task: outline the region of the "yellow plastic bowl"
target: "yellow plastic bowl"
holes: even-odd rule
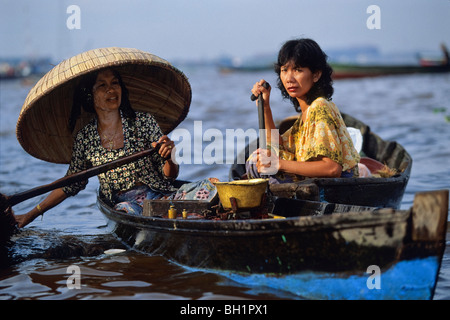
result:
[[[229,182],[214,182],[218,192],[220,201],[225,209],[232,209],[230,198],[235,198],[236,200],[238,209],[248,209],[255,208],[261,206],[262,200],[267,188],[268,183],[268,179],[252,179],[248,180],[237,180]]]

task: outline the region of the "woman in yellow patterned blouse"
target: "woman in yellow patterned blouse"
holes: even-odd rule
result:
[[[338,108],[330,101],[333,91],[331,75],[333,71],[326,61],[327,57],[316,42],[310,39],[300,39],[286,42],[280,50],[275,68],[278,75],[278,86],[283,96],[292,102],[297,112],[301,112],[293,126],[280,136],[271,137],[271,129],[276,129],[270,106],[270,89],[263,86],[265,79],[255,83],[251,92],[256,96],[262,94],[264,101],[265,128],[267,133],[267,142],[279,140],[279,148],[272,148],[272,155],[263,149],[259,149],[254,152],[247,163],[247,173],[250,178],[255,178],[267,173],[277,173],[269,178],[271,183],[278,183],[295,181],[308,177],[358,177],[358,164],[360,157],[354,146]],[[277,154],[274,158],[273,152]]]

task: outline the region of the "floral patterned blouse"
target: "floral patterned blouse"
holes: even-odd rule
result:
[[[353,173],[353,177],[359,177],[358,164],[360,157],[354,146],[343,119],[338,109],[333,102],[329,101],[324,98],[318,98],[308,107],[304,124],[300,116],[291,128],[286,131],[282,136],[282,144],[280,147],[280,158],[286,160],[309,161],[320,156],[327,157],[333,160],[342,166],[342,172]]]
[[[74,144],[71,162],[67,174],[68,175],[126,156],[133,154],[151,147],[151,143],[158,141],[163,134],[159,126],[153,116],[147,113],[140,112],[136,112],[136,117],[134,123],[128,119],[122,116],[122,123],[124,138],[124,147],[119,149],[108,149],[103,147],[97,129],[97,122],[95,118],[82,129],[78,132]],[[147,185],[154,190],[166,192],[172,192],[177,190],[172,186],[172,180],[165,177],[163,171],[164,161],[160,155],[156,152],[151,155],[98,175],[100,186],[100,193],[107,199],[111,199],[114,192],[127,190],[139,183]],[[87,181],[83,181],[63,188],[63,190],[67,195],[72,196],[85,188]]]

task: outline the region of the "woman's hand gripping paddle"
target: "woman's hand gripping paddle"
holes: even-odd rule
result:
[[[86,180],[91,177],[108,171],[115,168],[134,161],[152,154],[159,149],[160,145],[158,145],[154,148],[148,149],[137,153],[114,160],[99,166],[93,167],[88,169],[59,179],[49,184],[38,187],[19,193],[9,196],[0,193],[0,243],[7,241],[14,231],[16,226],[16,221],[11,207],[21,202],[56,189],[78,182]]]
[[[266,137],[264,129],[265,129],[264,107],[264,100],[261,93],[257,98],[253,93],[251,96],[251,100],[254,101],[258,98],[258,112],[259,128],[260,132],[259,143],[259,147],[263,149],[266,149]],[[264,88],[268,89],[270,88],[270,84],[268,82],[264,82],[263,86]]]

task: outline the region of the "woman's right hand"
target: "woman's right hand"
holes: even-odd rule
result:
[[[265,102],[265,107],[269,106],[269,103],[271,87],[266,88],[262,85],[267,82],[263,79],[255,83],[251,91],[253,95],[257,97],[262,93],[263,97],[263,99]]]
[[[33,221],[39,216],[44,214],[48,210],[56,206],[66,199],[68,196],[63,190],[63,188],[59,188],[52,191],[41,203],[25,214],[19,215],[15,215],[15,219],[17,223],[19,228],[24,227]]]
[[[157,145],[161,145],[160,146],[158,153],[165,159],[171,159],[172,153],[175,149],[175,144],[167,135],[163,135],[157,142],[152,142],[151,146],[155,149]]]
[[[35,210],[36,210],[35,208],[29,212],[25,214],[20,215],[16,215],[14,216],[17,223],[17,225],[19,228],[23,228],[24,227],[33,221],[39,214],[40,213],[36,214]]]

